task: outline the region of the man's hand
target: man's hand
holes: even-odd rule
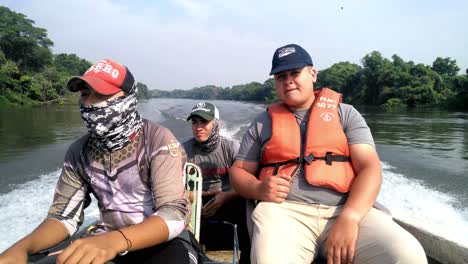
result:
[[[48,218],[43,221],[34,231],[17,242],[1,254],[0,255],[0,264],[6,264],[15,263],[26,264],[28,260],[28,255],[39,252],[45,249],[51,248],[67,238],[68,237],[68,233],[63,224],[56,220]]]
[[[279,203],[283,202],[286,198],[289,192],[290,186],[290,182],[292,178],[291,176],[284,174],[280,174],[274,176],[268,177],[260,183],[260,188],[259,193],[262,201]]]
[[[237,192],[233,191],[222,192],[220,191],[206,191],[208,192],[203,192],[202,196],[203,195],[209,196],[213,196],[212,200],[202,208],[202,213],[205,217],[209,217],[213,215],[225,204],[231,201],[240,197],[240,196]]]
[[[62,264],[63,263],[71,264],[80,263],[94,263],[92,264],[104,263],[115,258],[118,253],[125,250],[127,247],[125,239],[117,232],[110,232],[105,235],[100,235],[79,239],[72,242],[70,246],[69,246],[58,255],[56,263]]]
[[[213,216],[219,209],[223,205],[227,202],[227,195],[229,195],[225,192],[218,191],[216,192],[209,192],[208,195],[216,195],[211,199],[215,199],[210,203],[203,207],[202,208],[202,212],[201,212],[203,216],[208,217]]]
[[[380,187],[382,179],[381,166],[375,147],[367,144],[355,144],[350,146],[350,153],[353,167],[356,173],[356,177],[349,192],[347,200],[339,216],[329,232],[326,244],[327,256],[327,264],[352,263],[355,252],[355,247],[357,239],[360,221],[365,216],[376,200]]]
[[[355,217],[350,217],[346,215],[340,215],[334,224],[329,231],[328,236],[326,243],[326,248],[327,264],[351,264],[355,253],[355,248],[358,234],[359,224],[359,219]]]

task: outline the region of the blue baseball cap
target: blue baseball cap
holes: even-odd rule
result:
[[[312,60],[310,56],[305,49],[300,46],[296,44],[288,44],[277,49],[273,55],[272,64],[270,75],[273,75],[283,71],[303,68],[308,65],[312,66],[313,64]]]

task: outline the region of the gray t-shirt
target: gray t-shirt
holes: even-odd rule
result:
[[[344,204],[348,195],[327,188],[317,187],[309,184],[305,179],[303,168],[301,168],[291,181],[290,191],[286,200],[308,203],[316,203],[334,206]],[[262,157],[263,146],[268,142],[272,134],[271,118],[266,111],[258,115],[250,125],[243,137],[237,159],[246,161],[259,162]],[[339,104],[338,111],[341,123],[349,145],[356,144],[368,144],[375,146],[370,129],[362,116],[353,106],[346,104]],[[306,122],[303,120],[308,120],[309,110],[298,110],[293,113],[301,129],[301,134],[305,133]]]
[[[201,168],[203,177],[203,191],[215,191],[219,190],[224,192],[232,190],[229,179],[229,169],[235,161],[239,148],[239,143],[220,136],[219,139],[219,143],[216,149],[209,153],[202,153],[201,150],[197,147],[196,140],[193,138],[183,143],[185,149],[187,154],[188,161],[196,164]]]

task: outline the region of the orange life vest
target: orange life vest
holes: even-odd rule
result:
[[[338,105],[341,101],[342,95],[330,89],[324,88],[314,92],[315,98],[307,124],[304,142],[301,147],[301,131],[296,119],[289,109],[282,103],[274,103],[267,108],[272,121],[272,135],[269,142],[264,147],[260,164],[259,180],[263,180],[267,177],[281,173],[292,175],[304,164],[305,177],[309,184],[332,189],[342,193],[348,192],[355,176],[350,159],[349,146],[338,115]]]

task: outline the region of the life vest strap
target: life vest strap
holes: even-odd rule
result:
[[[312,154],[312,153],[305,157],[300,157],[293,159],[292,159],[285,161],[273,163],[268,163],[262,164],[261,163],[260,168],[269,167],[275,167],[275,169],[273,175],[276,175],[280,167],[291,163],[298,164],[307,163],[309,166],[313,161],[318,160],[323,160],[325,161],[327,165],[332,165],[332,162],[350,162],[351,160],[350,158],[342,155],[332,155],[332,153],[331,152],[327,152],[325,156],[321,157],[317,157]]]
[[[323,160],[325,161],[327,165],[332,165],[332,162],[348,162],[352,160],[348,157],[341,155],[332,155],[332,153],[331,152],[327,152],[325,156],[321,157],[315,157],[312,153],[307,156],[303,158],[303,162],[307,163],[309,165],[313,162],[311,161],[319,160]]]
[[[338,162],[351,162],[351,159],[352,158],[341,155],[332,155],[332,153],[331,152],[327,152],[325,156],[326,157],[321,157],[321,159],[325,160],[326,164],[331,166],[333,161]]]

